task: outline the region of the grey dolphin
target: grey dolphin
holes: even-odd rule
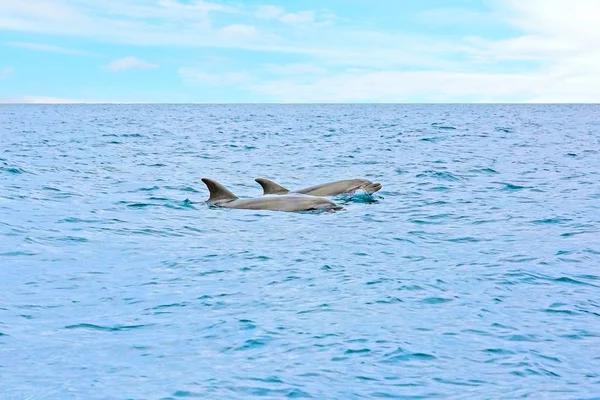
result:
[[[347,193],[351,194],[359,191],[363,191],[368,194],[371,194],[376,192],[382,188],[381,183],[374,183],[366,179],[355,179],[335,181],[309,187],[291,192],[287,189],[270,180],[263,178],[256,178],[255,181],[259,183],[263,189],[263,194],[276,194],[278,195],[292,193],[296,193],[317,196],[334,196]]]
[[[243,209],[283,211],[291,212],[296,211],[327,210],[340,210],[344,208],[337,205],[326,198],[300,194],[292,194],[280,196],[263,196],[259,198],[245,199],[239,199],[222,185],[216,181],[206,178],[200,179],[205,183],[210,193],[210,196],[206,203],[226,208]]]

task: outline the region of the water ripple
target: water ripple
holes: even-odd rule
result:
[[[363,399],[595,398],[600,390],[600,324],[600,276],[599,105],[269,105],[0,105],[0,372],[2,380],[1,398],[198,398],[231,399],[268,398]],[[254,177],[269,176],[294,189],[332,180],[363,177],[384,184],[375,195],[343,195],[333,198],[347,209],[340,213],[289,213],[224,209],[206,205],[207,191],[201,177],[214,177],[242,199],[262,195]]]

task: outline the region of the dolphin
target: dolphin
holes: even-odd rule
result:
[[[270,180],[263,178],[257,178],[254,180],[262,186],[264,195],[271,194],[279,195],[292,193],[303,194],[314,196],[335,196],[347,193],[352,194],[359,191],[363,191],[368,194],[374,193],[380,190],[383,186],[379,183],[374,183],[366,179],[359,179],[341,180],[322,184],[309,187],[291,192],[287,189]]]
[[[293,194],[278,196],[263,196],[259,198],[244,199],[240,199],[228,190],[221,184],[213,180],[206,178],[200,179],[205,183],[210,193],[210,197],[205,203],[227,208],[240,209],[267,210],[276,211],[285,211],[289,212],[296,211],[329,210],[341,210],[344,208],[325,198],[301,194]]]

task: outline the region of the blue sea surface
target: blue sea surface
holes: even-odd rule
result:
[[[600,105],[4,105],[0,106],[0,399],[275,399],[294,398],[339,399],[395,398],[400,399],[591,399],[600,396]],[[305,213],[227,209],[207,206],[208,192],[202,177],[214,178],[243,199],[263,194],[254,178],[263,176],[293,190],[338,179],[366,178],[384,185],[374,196],[342,196],[331,199],[346,209],[337,212]]]

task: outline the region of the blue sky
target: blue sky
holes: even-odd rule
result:
[[[0,102],[124,102],[128,103],[355,102],[594,102],[600,101],[599,45],[600,0],[329,0],[265,1],[133,0],[0,0]]]

